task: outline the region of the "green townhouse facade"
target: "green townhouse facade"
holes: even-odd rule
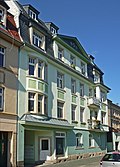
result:
[[[20,47],[19,58],[19,72],[18,76],[19,80],[18,91],[18,127],[17,150],[17,162],[19,167],[28,164],[40,163],[42,161],[51,161],[55,162],[57,161],[74,159],[105,154],[107,148],[108,114],[107,94],[110,89],[103,83],[103,73],[94,62],[94,56],[88,55],[76,37],[62,35],[58,34],[58,27],[51,22],[45,23],[38,18],[39,12],[32,5],[22,5],[15,1],[10,0],[6,2],[10,8],[9,10],[15,17],[16,24],[19,29],[19,33],[24,44]]]

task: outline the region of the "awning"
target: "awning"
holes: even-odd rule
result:
[[[28,114],[24,114],[20,119],[20,121],[19,119],[20,124],[25,125],[38,126],[47,127],[60,128],[69,129],[73,129],[74,126],[70,124],[67,120],[63,119],[60,119],[49,117],[42,115]]]

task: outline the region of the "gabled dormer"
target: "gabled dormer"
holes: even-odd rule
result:
[[[38,16],[40,12],[34,8],[34,7],[29,4],[27,5],[23,5],[24,10],[27,12],[27,13],[33,20],[38,21]]]
[[[0,26],[6,27],[7,11],[9,8],[9,6],[2,0],[0,2]]]
[[[54,23],[50,22],[47,22],[45,23],[47,27],[51,32],[53,35],[57,34],[59,29]]]

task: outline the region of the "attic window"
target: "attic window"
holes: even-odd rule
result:
[[[32,19],[36,20],[36,13],[35,13],[31,10],[29,11],[29,15]]]
[[[45,35],[44,37],[41,33],[37,32],[33,32],[33,45],[34,45],[44,50],[45,48]]]
[[[56,29],[52,27],[51,26],[51,30],[52,34],[56,34]]]

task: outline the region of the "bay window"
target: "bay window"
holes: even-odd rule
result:
[[[75,121],[76,119],[76,106],[72,104],[71,106],[72,116],[72,121]]]
[[[35,104],[35,93],[33,93],[29,92],[28,97],[28,111],[34,111],[35,107],[34,102]]]
[[[59,118],[63,118],[63,109],[64,103],[58,101],[57,104],[57,117]]]
[[[29,58],[29,75],[33,75],[34,77],[35,73],[35,59],[33,58]]]

